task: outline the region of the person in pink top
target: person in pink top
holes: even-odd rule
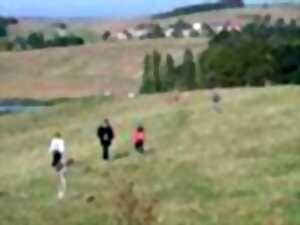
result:
[[[133,139],[133,143],[135,147],[136,151],[138,151],[140,153],[144,153],[145,134],[145,132],[143,126],[139,126],[134,130],[132,138]]]

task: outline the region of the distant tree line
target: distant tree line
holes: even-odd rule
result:
[[[158,51],[146,55],[144,59],[144,70],[141,88],[141,93],[151,93],[168,91],[176,89],[179,90],[192,90],[198,88],[208,88],[216,86],[223,87],[252,86],[263,86],[267,84],[300,84],[300,28],[294,19],[287,23],[282,19],[278,19],[275,23],[271,24],[271,19],[267,16],[262,22],[249,24],[244,28],[242,32],[223,32],[213,37],[207,50],[198,54],[196,58],[190,49],[185,50],[182,64],[176,65],[172,55],[168,54],[164,61],[161,55]]]
[[[18,22],[19,22],[17,18],[12,17],[8,17],[0,16],[0,22],[1,26],[3,24],[7,26],[10,25],[18,24]]]
[[[84,41],[81,37],[74,35],[56,36],[47,40],[42,32],[35,32],[31,33],[26,37],[18,37],[14,40],[10,40],[8,36],[8,26],[18,24],[19,21],[15,18],[11,17],[0,17],[0,51],[10,51],[14,49],[22,50],[31,49],[37,49],[55,47],[64,47],[78,45],[83,45]],[[66,25],[61,23],[57,25],[62,29],[66,29]]]
[[[225,9],[228,8],[243,7],[244,5],[243,1],[241,0],[224,0],[214,3],[209,3],[197,4],[189,6],[181,7],[175,9],[169,12],[157,14],[152,17],[155,19],[159,19],[173,17],[179,16],[192,14],[195,13],[208,11]]]
[[[68,35],[60,37],[61,36],[56,36],[52,38],[48,39],[46,39],[43,33],[37,32],[32,32],[34,33],[30,33],[27,37],[18,37],[11,41],[7,39],[0,40],[0,51],[10,51],[15,49],[16,50],[22,50],[39,49],[55,47],[66,47],[71,46],[82,45],[84,44],[84,40],[82,38],[75,35]]]
[[[8,29],[7,29],[9,25],[13,24],[17,24],[18,22],[18,20],[14,18],[9,18],[0,16],[0,51],[4,51],[11,50],[13,47],[13,43],[7,40],[8,33]]]
[[[8,31],[7,32],[7,27],[10,25],[18,24],[18,20],[16,18],[10,17],[6,17],[0,16],[0,38],[4,38],[7,37]]]
[[[15,39],[15,44],[17,44],[21,50],[32,49],[38,49],[56,47],[66,47],[71,46],[82,45],[84,44],[84,40],[82,38],[75,35],[57,36],[54,37],[50,39],[46,39],[43,33],[37,32],[33,32],[26,37],[24,38],[19,37]]]

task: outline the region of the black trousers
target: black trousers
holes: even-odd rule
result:
[[[52,167],[55,168],[55,169],[58,173],[63,167],[62,158],[62,154],[58,151],[54,151],[53,154],[52,163]]]
[[[139,141],[135,143],[135,147],[138,152],[140,153],[144,153],[144,142],[143,141]]]
[[[103,160],[109,160],[109,151],[110,145],[102,145],[102,151],[103,149],[102,154],[102,156]]]

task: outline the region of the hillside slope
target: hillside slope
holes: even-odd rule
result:
[[[150,198],[158,199],[156,224],[169,225],[189,224],[194,225],[235,225],[239,224],[248,225],[300,224],[299,210],[300,206],[299,188],[300,182],[300,144],[299,140],[300,106],[300,89],[296,87],[273,87],[275,88],[222,90],[224,113],[218,114],[211,111],[207,92],[195,92],[178,103],[172,102],[170,94],[137,98],[123,103],[106,101],[96,98],[57,106],[44,113],[0,117],[0,136],[1,140],[0,159],[0,224],[49,225],[113,225],[120,206],[129,207],[131,203],[124,200],[118,193],[128,189],[128,183],[134,183],[134,192],[127,192],[142,199],[142,206]],[[49,165],[49,157],[46,150],[50,135],[57,130],[62,130],[68,146],[68,155],[75,160],[75,164],[68,169],[69,191],[63,202],[58,202],[55,197],[55,180]],[[118,159],[110,163],[104,163],[98,159],[99,148],[95,133],[98,122],[105,116],[110,116],[116,129],[117,141],[114,147]],[[148,135],[148,153],[144,157],[134,154],[126,155],[132,149],[129,144],[129,132],[136,120],[144,120]],[[85,202],[88,196],[94,196],[96,201],[89,203]]]
[[[271,6],[270,8],[264,9],[260,7],[250,7],[234,9],[228,9],[197,13],[190,15],[175,17],[164,19],[154,20],[164,25],[172,24],[180,18],[184,19],[184,20],[192,23],[197,22],[204,22],[209,23],[220,22],[224,22],[228,20],[238,20],[244,24],[253,21],[254,17],[259,16],[264,16],[270,14],[274,21],[280,18],[284,18],[288,23],[292,19],[297,19],[300,23],[300,7],[291,7],[285,6],[287,7],[281,6],[283,7],[275,6]]]
[[[41,98],[74,97],[102,94],[109,89],[115,95],[125,95],[138,89],[143,67],[143,60],[146,53],[149,53],[156,49],[163,53],[171,52],[175,57],[183,54],[183,49],[190,48],[196,50],[201,50],[206,48],[207,44],[207,39],[183,39],[181,40],[153,40],[137,41],[115,42],[102,43],[80,47],[48,49],[16,53],[0,53],[0,98],[11,98],[15,97],[24,98]]]

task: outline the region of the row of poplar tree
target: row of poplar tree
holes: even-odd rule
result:
[[[165,60],[160,53],[155,49],[151,54],[147,54],[144,59],[144,69],[142,83],[140,90],[141,93],[150,93],[165,92],[170,91],[175,89],[180,90],[192,90],[203,87],[205,81],[201,80],[200,69],[200,54],[196,61],[193,53],[190,49],[186,49],[184,53],[183,62],[179,65],[175,65],[175,62],[171,54],[167,54]]]

